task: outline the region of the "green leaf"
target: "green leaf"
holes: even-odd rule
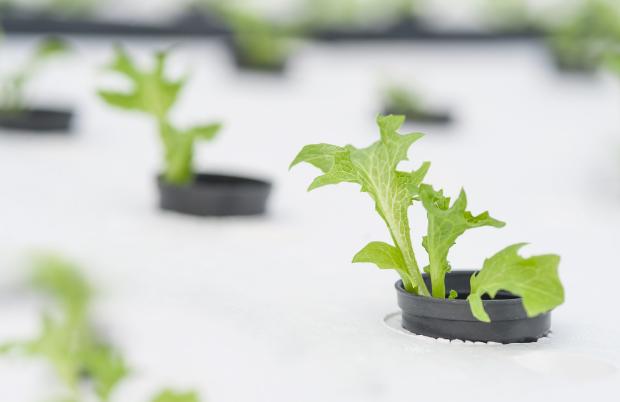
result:
[[[290,165],[289,169],[302,162],[306,162],[320,169],[324,173],[326,173],[332,169],[335,161],[336,153],[345,151],[344,148],[328,144],[314,144],[305,146]]]
[[[84,313],[88,306],[92,295],[91,287],[80,273],[78,268],[72,263],[53,255],[41,255],[34,259],[34,271],[31,280],[33,288],[46,294],[52,297],[64,306],[69,315],[73,316]]]
[[[98,92],[102,99],[113,106],[129,110],[141,111],[151,115],[159,120],[166,120],[170,110],[176,101],[181,90],[185,83],[185,79],[174,80],[166,79],[165,70],[167,59],[167,52],[157,52],[154,58],[154,67],[149,70],[141,70],[122,47],[117,46],[115,50],[116,54],[115,59],[109,66],[109,70],[124,76],[132,85],[132,89],[128,92],[119,92],[102,90]]]
[[[190,182],[193,176],[193,165],[194,143],[195,139],[208,140],[213,139],[222,127],[220,123],[195,126],[185,130],[176,128],[170,120],[169,115],[186,81],[185,79],[171,80],[166,78],[167,52],[157,52],[153,57],[153,66],[149,69],[140,69],[122,47],[117,46],[115,52],[115,60],[107,67],[112,71],[124,76],[133,85],[129,92],[121,92],[105,90],[99,90],[97,95],[108,104],[122,109],[142,112],[151,116],[156,122],[165,151],[165,167],[164,178],[169,184],[184,185]]]
[[[464,190],[461,191],[456,201],[450,207],[450,198],[443,195],[443,191],[436,191],[430,185],[424,184],[419,186],[420,197],[427,213],[428,223],[427,235],[423,239],[423,246],[429,254],[429,272],[431,277],[433,297],[445,298],[445,274],[450,271],[448,256],[449,249],[454,245],[458,237],[462,235],[466,230],[484,226],[500,228],[506,224],[491,217],[487,211],[476,216],[467,210],[467,198]]]
[[[152,402],[200,402],[200,398],[196,392],[180,392],[168,390],[163,391],[152,399]]]
[[[34,58],[39,62],[51,57],[67,53],[71,49],[67,42],[57,37],[50,37],[43,40],[39,43],[35,52]]]
[[[400,251],[395,247],[383,242],[371,242],[353,257],[353,263],[372,263],[383,269],[393,269],[400,271],[407,272],[406,264]]]
[[[108,401],[112,392],[116,387],[129,373],[129,371],[123,358],[118,352],[109,346],[105,345],[98,345],[87,349],[83,356],[84,368],[94,385],[96,394],[104,401]]]
[[[99,90],[98,92],[98,96],[110,105],[119,108],[129,110],[141,110],[141,102],[139,97],[136,93],[130,94],[120,93],[111,91]]]
[[[72,320],[66,317],[60,318],[54,318],[47,314],[43,316],[41,334],[34,340],[27,343],[25,350],[28,355],[45,359],[54,369],[64,385],[73,390],[78,389],[78,383],[83,366],[81,358],[82,354],[90,340],[90,336],[85,328],[85,324],[80,321]]]
[[[423,136],[420,132],[401,135],[397,131],[404,122],[404,116],[378,116],[377,121],[380,132],[380,140],[366,148],[358,149],[350,145],[342,147],[325,144],[317,144],[304,147],[290,166],[303,162],[307,162],[321,169],[324,174],[318,177],[310,184],[309,191],[327,185],[345,182],[360,184],[362,192],[367,192],[374,201],[376,210],[387,225],[395,246],[401,253],[406,269],[399,271],[408,291],[427,295],[428,291],[422,279],[411,242],[408,210],[414,200],[415,184],[420,182],[428,169],[428,164],[424,164],[419,170],[407,173],[397,170],[399,163],[407,159],[408,150],[412,144]]]
[[[184,134],[196,139],[207,140],[212,140],[221,129],[222,125],[218,123],[213,124],[203,125],[193,127],[185,131]]]
[[[556,255],[542,255],[525,258],[519,256],[518,252],[524,245],[523,243],[510,246],[502,250],[490,258],[485,260],[482,270],[471,277],[471,291],[468,299],[473,315],[481,321],[489,322],[490,318],[483,308],[482,297],[486,293],[493,299],[499,290],[503,290],[522,297],[525,310],[530,317],[549,311],[563,303],[564,299],[564,290],[557,273],[560,257]]]
[[[7,352],[14,352],[43,359],[51,365],[62,382],[74,399],[79,400],[78,396],[84,379],[89,380],[102,402],[108,401],[110,394],[116,386],[128,373],[121,355],[110,346],[99,342],[89,320],[88,309],[92,294],[91,288],[73,264],[55,256],[43,255],[35,259],[32,283],[34,289],[51,296],[54,302],[43,312],[40,334],[32,340],[7,344]]]
[[[449,293],[448,298],[449,299],[451,300],[459,298],[458,297],[458,292],[452,289]]]

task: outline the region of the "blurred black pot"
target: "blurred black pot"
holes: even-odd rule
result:
[[[30,131],[39,132],[60,132],[67,133],[71,131],[71,127],[74,115],[72,111],[45,109],[27,109],[15,111],[0,110],[0,127],[12,130]]]
[[[178,185],[167,183],[160,174],[157,179],[160,198],[159,203],[161,209],[197,216],[227,216],[260,215],[265,213],[267,201],[272,187],[271,183],[261,180],[243,177],[213,174],[196,174],[193,181],[186,185]]]
[[[452,123],[453,121],[452,115],[446,111],[423,110],[421,111],[406,111],[393,108],[385,108],[382,115],[404,115],[409,122],[412,122],[424,124],[431,124],[444,125]]]

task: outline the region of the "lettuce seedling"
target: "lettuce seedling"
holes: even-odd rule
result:
[[[42,67],[48,61],[60,55],[68,53],[70,48],[68,44],[62,39],[54,37],[50,37],[41,41],[25,63],[18,70],[2,80],[0,87],[0,110],[12,112],[19,112],[23,110],[25,106],[25,88],[35,75]]]
[[[120,353],[111,346],[100,339],[94,330],[89,315],[92,292],[90,287],[74,265],[56,257],[46,256],[37,259],[31,283],[34,289],[51,300],[50,306],[44,311],[41,321],[41,333],[34,339],[22,342],[12,342],[4,347],[5,351],[44,359],[49,362],[68,391],[70,401],[80,401],[82,392],[82,384],[86,378],[101,402],[107,402],[116,385],[128,374],[128,369]]]
[[[412,90],[408,90],[398,85],[390,85],[384,89],[383,94],[385,109],[395,114],[411,115],[424,114],[424,109],[423,102],[420,96]]]
[[[154,66],[149,70],[140,69],[125,50],[118,45],[115,50],[115,59],[109,66],[110,70],[127,78],[132,83],[132,89],[128,92],[121,92],[105,90],[99,90],[98,95],[110,105],[130,111],[141,112],[151,117],[157,126],[164,149],[165,159],[165,165],[164,178],[168,183],[180,185],[189,183],[193,178],[193,164],[194,146],[196,140],[212,140],[221,128],[219,123],[199,125],[184,129],[177,128],[171,121],[170,112],[186,82],[185,78],[174,80],[166,79],[165,72],[168,53],[164,51],[157,52],[154,56]]]
[[[475,216],[467,208],[467,198],[464,189],[453,203],[444,193],[423,182],[430,165],[425,161],[417,170],[405,171],[398,170],[399,164],[407,159],[408,149],[424,135],[420,133],[401,134],[397,132],[404,122],[404,116],[378,116],[380,140],[365,148],[359,148],[349,145],[343,147],[327,144],[306,145],[291,163],[291,167],[305,161],[324,172],[311,183],[309,190],[328,185],[346,182],[361,185],[361,191],[369,194],[375,204],[376,211],[386,224],[393,244],[382,242],[371,242],[353,257],[353,263],[373,263],[381,269],[392,269],[398,272],[407,291],[418,295],[438,298],[455,297],[455,292],[446,293],[445,276],[451,269],[448,259],[449,250],[463,233],[470,229],[486,226],[498,228],[503,227],[504,223],[491,217],[487,211]],[[563,302],[563,290],[557,274],[559,257],[553,255],[532,257],[524,260],[516,251],[523,245],[519,244],[508,247],[486,260],[482,268],[471,280],[472,287],[469,300],[473,315],[481,321],[489,321],[480,301],[484,294],[494,298],[498,290],[505,290],[523,298],[525,310],[531,316],[550,310]],[[413,247],[408,214],[410,206],[416,201],[421,203],[427,214],[427,232],[421,244],[428,254],[429,265],[423,269],[431,277],[432,293],[425,284]]]
[[[491,28],[496,31],[504,32],[508,32],[526,29],[539,29],[539,21],[531,14],[533,14],[525,0],[504,0],[500,1],[494,0],[485,0],[482,4],[484,8],[483,13],[484,22]]]
[[[413,18],[414,14],[418,7],[419,0],[341,0],[337,1],[329,0],[305,0],[303,4],[303,14],[307,27],[324,28],[348,29],[386,26],[405,19]]]
[[[551,47],[560,65],[569,68],[594,69],[602,62],[608,52],[616,50],[620,42],[620,9],[617,4],[608,0],[590,0],[585,2],[577,9],[576,13],[554,29],[549,41]]]
[[[299,27],[293,24],[289,25],[273,21],[257,12],[244,8],[239,5],[227,0],[212,0],[205,3],[207,8],[214,12],[226,22],[232,31],[232,43],[240,64],[245,66],[262,70],[276,70],[281,68],[285,63],[291,51],[290,37],[299,33]]]
[[[34,290],[51,300],[41,318],[41,333],[32,340],[10,342],[0,346],[0,354],[20,355],[40,358],[48,362],[54,369],[66,392],[59,400],[70,402],[81,402],[85,401],[110,402],[113,393],[121,382],[127,377],[130,371],[121,353],[111,345],[102,341],[95,331],[89,314],[92,297],[91,287],[73,264],[54,256],[42,256],[36,260],[31,285]],[[179,392],[165,390],[152,398],[151,402],[201,402],[196,392]]]

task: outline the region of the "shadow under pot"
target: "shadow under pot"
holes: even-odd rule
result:
[[[0,110],[0,127],[12,130],[40,132],[53,132],[66,133],[70,132],[73,119],[73,112],[61,110],[41,109],[25,109],[16,111]]]
[[[428,110],[414,111],[400,110],[388,107],[384,109],[383,114],[386,115],[404,115],[407,121],[423,124],[429,124],[446,125],[452,123],[453,119],[451,114],[449,112],[440,110]]]
[[[212,174],[196,174],[192,182],[184,185],[171,184],[165,181],[161,175],[157,178],[160,200],[159,198],[160,209],[198,216],[237,216],[260,215],[265,213],[267,201],[272,187],[271,183],[260,180],[242,177]]]
[[[522,303],[522,298],[507,292],[498,292],[495,299],[483,298],[483,305],[491,320],[490,324],[476,319],[471,312],[469,303],[466,299],[470,291],[470,277],[476,271],[453,271],[446,274],[446,289],[458,291],[457,299],[441,299],[414,295],[405,290],[402,281],[397,281],[396,286],[398,303],[402,311],[402,327],[415,334],[438,338],[454,340],[489,342],[496,342],[505,344],[534,342],[550,333],[551,317],[550,312],[544,313],[534,317],[528,317]],[[424,280],[430,289],[430,277],[424,273]]]

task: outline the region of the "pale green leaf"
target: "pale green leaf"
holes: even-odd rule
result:
[[[34,261],[34,267],[33,274],[31,279],[32,285],[36,290],[43,292],[51,297],[64,306],[70,315],[82,314],[87,308],[92,295],[92,290],[90,286],[80,273],[78,268],[70,262],[53,255],[40,255]]]
[[[139,97],[135,94],[129,94],[103,90],[99,90],[98,93],[99,97],[107,103],[112,106],[128,110],[142,110],[142,106]]]
[[[176,101],[179,94],[185,83],[185,79],[171,80],[165,77],[165,67],[167,59],[167,53],[163,52],[156,53],[153,69],[147,70],[140,69],[123,48],[117,46],[115,60],[107,67],[112,71],[124,76],[132,84],[130,92],[98,91],[104,101],[108,102],[113,106],[131,110],[137,110],[151,115],[160,120],[165,120],[170,110]]]
[[[179,392],[170,390],[163,391],[152,399],[152,402],[200,402],[200,398],[196,392]]]
[[[393,269],[406,272],[407,270],[404,260],[400,251],[395,247],[383,242],[371,242],[353,257],[353,263],[372,263],[383,269]]]
[[[292,165],[305,161],[321,169],[324,174],[316,178],[310,186],[309,190],[328,185],[346,182],[359,184],[362,191],[368,193],[375,203],[376,210],[387,225],[396,248],[400,251],[407,270],[400,271],[407,290],[411,292],[428,293],[425,285],[422,280],[411,242],[408,210],[414,199],[412,187],[422,179],[429,167],[426,163],[417,171],[406,173],[397,170],[399,163],[407,159],[408,148],[423,135],[418,133],[400,135],[397,131],[404,121],[404,116],[378,116],[377,121],[380,132],[380,140],[366,148],[358,149],[352,146],[339,147],[323,144],[319,144],[305,147],[295,159]]]
[[[451,300],[458,298],[458,292],[453,289],[449,291],[448,299],[452,299]]]
[[[185,131],[182,135],[187,135],[193,138],[204,140],[209,140],[213,139],[220,130],[222,125],[218,123],[213,124],[203,125],[193,127]]]
[[[336,153],[345,151],[345,149],[338,146],[327,144],[312,144],[304,147],[290,165],[289,169],[302,162],[306,162],[320,169],[324,173],[330,171],[333,167],[335,160]]]
[[[316,178],[310,185],[308,189],[310,191],[323,186],[337,184],[345,182],[354,183],[360,183],[357,171],[356,170],[351,161],[351,152],[354,148],[351,146],[347,146],[341,151],[334,154],[334,158],[332,166],[330,170],[325,172],[325,174]]]
[[[466,230],[484,226],[489,226],[499,228],[504,227],[504,223],[493,218],[487,212],[474,216],[467,209],[467,198],[464,190],[461,190],[458,199],[450,206],[450,197],[445,197],[442,191],[436,191],[430,185],[422,184],[419,188],[421,200],[427,213],[428,225],[427,235],[423,239],[423,246],[428,251],[430,264],[429,271],[432,281],[433,297],[445,298],[445,274],[451,270],[448,260],[448,252],[455,243],[458,237],[462,235]]]
[[[104,401],[108,401],[112,392],[121,381],[128,375],[129,371],[123,358],[117,351],[106,345],[96,345],[85,350],[82,357],[85,373],[87,374],[94,385],[95,391],[100,398]]]
[[[492,299],[501,289],[518,296],[522,297],[525,310],[530,317],[549,311],[563,303],[564,299],[564,290],[557,273],[560,257],[556,255],[542,255],[524,258],[517,253],[525,244],[515,244],[504,249],[493,256],[485,260],[482,270],[471,277],[471,291],[468,299],[474,316],[483,321],[489,321],[489,316],[485,313],[481,299],[484,294],[488,294]]]

